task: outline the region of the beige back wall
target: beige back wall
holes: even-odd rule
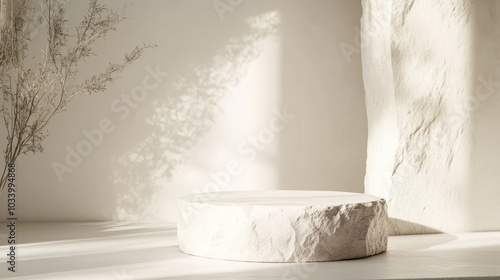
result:
[[[110,86],[105,94],[76,97],[66,112],[55,117],[49,129],[50,135],[44,143],[45,153],[22,157],[18,162],[18,217],[25,221],[69,221],[152,220],[176,222],[176,197],[194,192],[253,189],[309,189],[363,192],[366,151],[366,117],[357,34],[361,12],[360,1],[332,0],[313,1],[214,1],[158,0],[125,2],[108,0],[103,3],[116,9],[130,2],[126,21],[102,43],[96,45],[97,56],[81,67],[81,72],[86,76],[105,66],[108,61],[116,61],[136,44],[150,42],[159,45],[125,71],[122,78]],[[66,6],[70,23],[79,20],[87,2],[72,0]],[[34,40],[34,51],[43,48],[42,32],[46,31],[42,27]],[[0,209],[6,209],[5,196],[2,196]],[[4,218],[6,211],[0,211],[0,217]]]

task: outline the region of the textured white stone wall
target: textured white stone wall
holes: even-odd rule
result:
[[[500,120],[500,100],[498,94],[499,83],[500,49],[500,4],[494,1],[437,1],[429,0],[409,1],[365,0],[363,4],[362,31],[362,57],[369,130],[367,170],[365,181],[366,193],[382,196],[388,200],[391,234],[405,234],[441,231],[468,231],[500,229],[500,174],[500,135],[498,131]]]

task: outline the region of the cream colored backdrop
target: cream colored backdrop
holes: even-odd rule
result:
[[[67,111],[57,116],[49,127],[50,135],[44,143],[45,153],[21,157],[18,163],[18,217],[25,221],[64,221],[153,220],[176,222],[176,197],[193,192],[252,189],[309,189],[363,192],[367,130],[359,48],[359,24],[361,9],[360,1],[332,0],[306,1],[153,0],[145,1],[108,1],[101,1],[116,10],[128,3],[128,20],[119,25],[118,31],[96,46],[96,56],[81,67],[81,73],[87,76],[104,67],[107,62],[120,59],[123,53],[142,42],[156,43],[159,47],[144,54],[143,58],[125,71],[122,78],[110,86],[105,94],[75,97]],[[86,1],[72,0],[65,7],[71,24],[78,21],[86,9]],[[46,30],[42,25],[34,38],[33,53],[44,47],[43,34]],[[6,209],[4,195],[0,204],[0,209]],[[6,211],[0,210],[0,217],[4,218]]]

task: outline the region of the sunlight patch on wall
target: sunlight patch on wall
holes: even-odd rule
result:
[[[207,63],[193,67],[190,72],[169,79],[164,98],[152,101],[152,112],[145,118],[145,123],[149,128],[150,133],[131,150],[125,152],[112,160],[113,171],[112,180],[119,194],[115,215],[115,220],[173,220],[175,216],[176,197],[197,187],[202,187],[210,178],[210,173],[217,171],[221,164],[238,154],[233,141],[241,142],[243,137],[249,132],[255,133],[262,121],[272,115],[271,105],[277,105],[278,90],[277,85],[280,79],[270,73],[278,68],[279,53],[276,53],[276,35],[278,31],[279,13],[271,12],[247,19],[247,28],[241,30],[241,35],[223,42],[219,52]],[[273,50],[267,50],[271,45]]]

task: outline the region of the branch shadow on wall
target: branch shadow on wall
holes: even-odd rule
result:
[[[134,148],[126,151],[112,160],[113,172],[111,176],[111,180],[117,192],[117,201],[115,218],[119,220],[149,219],[154,213],[146,213],[151,205],[153,196],[171,179],[175,172],[176,168],[186,160],[186,154],[196,144],[198,140],[212,128],[218,115],[223,112],[219,105],[220,101],[230,93],[230,89],[236,85],[245,73],[249,64],[258,57],[262,49],[263,40],[276,33],[279,20],[278,13],[270,12],[258,15],[249,19],[246,29],[241,36],[229,40],[219,53],[208,63],[191,68],[189,72],[169,78],[168,88],[162,98],[157,98],[151,102],[151,113],[146,118],[145,124],[148,129],[147,136],[140,140]]]

